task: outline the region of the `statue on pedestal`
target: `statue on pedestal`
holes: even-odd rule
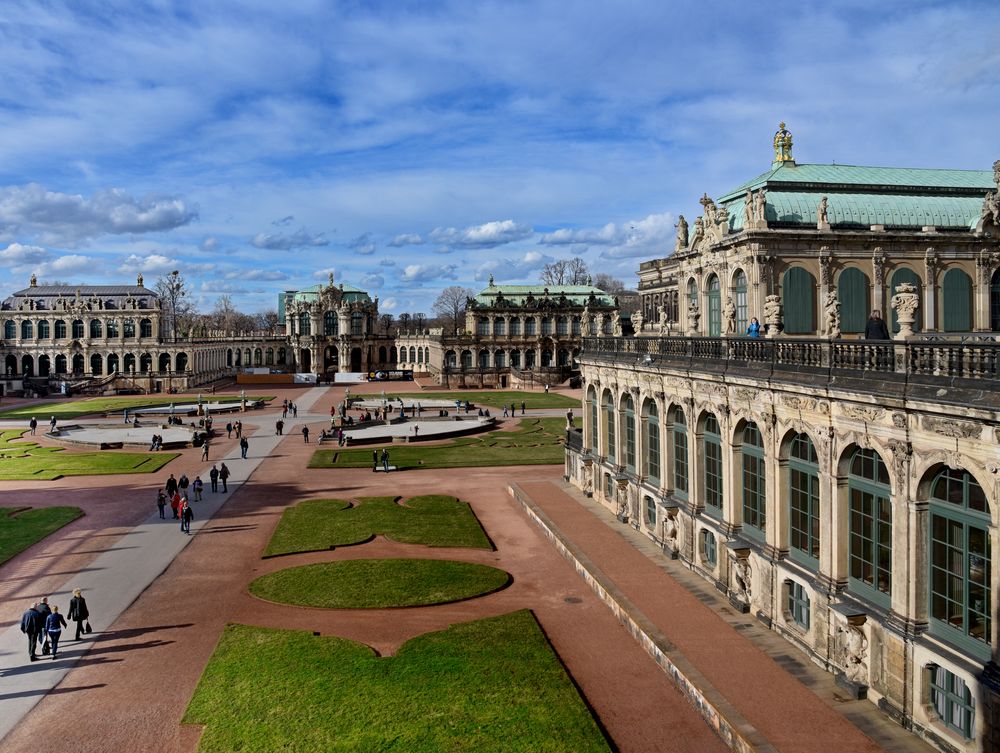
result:
[[[840,316],[840,310],[841,306],[835,291],[830,291],[827,295],[824,307],[824,332],[827,338],[835,339],[841,337]]]
[[[896,292],[890,302],[890,306],[896,313],[899,330],[894,339],[904,340],[913,336],[914,332],[913,327],[916,317],[916,312],[919,306],[919,295],[916,291],[916,286],[911,283],[902,283],[896,286]]]
[[[736,323],[737,311],[734,303],[732,297],[728,297],[724,309],[724,315],[725,325],[724,334],[728,336],[736,335]]]
[[[678,222],[674,225],[677,230],[675,246],[675,251],[680,251],[688,247],[688,224],[683,215],[678,215]]]
[[[767,338],[775,338],[780,335],[782,327],[782,320],[783,310],[780,297],[776,295],[768,295],[765,299],[763,310],[765,321]]]
[[[828,212],[828,198],[824,195],[820,200],[820,201],[817,207],[817,229],[829,229]]]
[[[688,335],[691,336],[697,335],[700,316],[700,312],[698,306],[694,304],[688,306],[687,314],[688,320]]]

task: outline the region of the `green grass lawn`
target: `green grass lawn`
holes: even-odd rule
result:
[[[42,508],[0,508],[0,565],[21,552],[84,514],[82,510],[76,507],[61,506]]]
[[[510,406],[513,402],[519,412],[523,400],[527,408],[579,408],[581,404],[580,398],[573,398],[553,392],[547,394],[543,392],[483,390],[479,391],[430,391],[419,393],[401,393],[387,394],[388,399],[402,398],[406,404],[422,400],[468,400],[471,404],[498,408],[502,409],[504,405]],[[378,398],[378,395],[363,395],[365,399]]]
[[[46,426],[51,417],[55,416],[58,420],[70,419],[86,415],[121,411],[126,408],[149,407],[173,403],[177,405],[197,403],[197,395],[160,395],[127,397],[101,397],[59,402],[29,403],[0,412],[0,419],[16,419],[21,418],[27,421],[34,416],[42,427]],[[240,400],[238,395],[203,395],[203,402],[232,402]],[[274,396],[248,396],[247,400],[273,400]]]
[[[264,553],[265,557],[302,552],[322,550],[364,542],[377,535],[383,535],[396,541],[431,546],[466,547],[490,549],[491,545],[478,520],[467,503],[450,496],[440,495],[428,495],[410,498],[398,503],[396,497],[361,497],[359,506],[351,507],[349,501],[334,499],[318,499],[304,501],[293,507],[286,509]]]
[[[451,560],[411,559],[358,559],[314,564],[277,571],[254,580],[248,588],[252,594],[265,600],[301,606],[336,609],[366,609],[423,606],[453,602],[498,591],[509,583],[511,577],[505,571],[485,565]]]
[[[32,441],[15,441],[26,431],[22,429],[0,431],[0,480],[52,480],[67,476],[103,475],[133,473],[154,473],[179,455],[167,452],[145,453],[104,451],[96,452],[72,452],[61,448],[43,447]]]
[[[316,637],[307,632],[228,625],[184,715],[183,723],[206,725],[198,747],[200,753],[260,752],[309,753],[396,751],[400,753],[496,753],[514,751],[538,753],[607,753],[611,748],[530,611],[521,611],[455,626],[409,640],[394,657],[379,658],[365,645],[334,637]]]
[[[400,469],[549,464],[562,464],[564,460],[565,420],[561,418],[544,418],[540,419],[522,419],[516,431],[496,431],[480,436],[459,438],[446,444],[433,445],[419,444],[395,445],[390,447],[390,463]],[[371,467],[372,453],[371,448],[316,450],[309,463],[309,468],[350,468]]]

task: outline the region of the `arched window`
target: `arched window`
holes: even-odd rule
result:
[[[506,320],[502,317],[498,317],[494,320],[493,329],[493,336],[504,336],[506,331]]]
[[[339,336],[339,318],[337,312],[331,311],[324,312],[324,335],[329,336]]]
[[[898,286],[905,283],[913,284],[915,286],[917,295],[921,296],[922,292],[922,283],[920,278],[913,270],[906,268],[900,268],[894,271],[890,281],[890,297],[894,295]],[[896,310],[891,310],[890,332],[895,333],[899,331],[898,316]],[[920,316],[918,315],[912,326],[914,331],[920,331]],[[923,310],[923,302],[922,297],[919,297],[920,303],[918,308],[918,312]]]
[[[536,364],[536,351],[533,349],[527,349],[524,354],[525,364],[525,368],[530,370],[535,368]]]
[[[673,479],[674,495],[682,499],[687,499],[689,484],[688,442],[685,415],[681,407],[674,407],[673,412],[673,426],[672,430],[673,442]]]
[[[74,320],[71,325],[72,329],[72,337],[75,339],[80,339],[84,338],[84,322],[81,320]]]
[[[152,369],[152,357],[149,353],[145,353],[140,356],[139,361],[139,365],[140,373],[149,373]]]
[[[54,326],[54,339],[59,340],[64,340],[67,336],[67,328],[64,320],[56,320]]]
[[[969,646],[988,660],[990,654],[992,601],[991,582],[990,512],[985,493],[973,476],[965,470],[946,468],[937,474],[931,484],[930,515],[930,602],[931,631]]]
[[[701,529],[700,535],[702,562],[709,567],[714,567],[717,562],[717,549],[715,535],[708,529]]]
[[[55,361],[55,374],[63,374],[67,373],[67,359],[65,355],[60,354],[56,356]]]
[[[488,336],[489,332],[489,319],[486,317],[479,317],[477,320],[477,325],[476,334],[480,336]]]
[[[119,333],[119,329],[117,320],[109,320],[106,326],[107,334],[106,332],[108,338],[114,338],[118,337]]]
[[[582,321],[580,316],[573,316],[571,324],[571,331],[572,335],[579,336],[581,333],[581,321]]]
[[[267,348],[265,352],[265,365],[270,366],[274,364],[274,348]]]
[[[875,450],[858,448],[852,456],[848,477],[849,518],[850,522],[849,565],[849,584],[852,589],[884,605],[888,605],[892,582],[892,513],[890,497],[891,493],[888,470]]]
[[[789,447],[788,473],[789,527],[789,545],[791,558],[814,569],[818,567],[820,547],[819,490],[819,476],[818,457],[813,444],[806,433],[798,433],[792,440]]]
[[[261,348],[255,348],[253,353],[254,357],[254,366],[259,367],[263,365],[263,354]]]
[[[623,428],[622,434],[624,439],[624,459],[626,468],[630,473],[635,473],[636,469],[636,439],[635,416],[634,402],[631,395],[626,395],[622,402],[623,414],[622,416]]]
[[[135,338],[135,323],[133,319],[129,318],[124,320],[123,325],[123,334],[124,338],[129,339]]]
[[[134,373],[136,369],[136,360],[135,355],[131,353],[127,353],[123,359],[123,369],[125,373]]]
[[[748,305],[748,286],[746,274],[742,269],[736,271],[733,281],[734,297],[737,318],[736,327],[736,333],[739,334],[745,333],[749,324]]]
[[[708,414],[705,419],[702,438],[704,466],[704,504],[707,512],[716,516],[721,515],[723,500],[723,472],[720,428],[716,418],[712,414]]]
[[[990,329],[995,332],[1000,331],[1000,268],[992,276],[990,288]]]
[[[497,367],[502,368],[506,366],[506,360],[504,351],[498,349],[494,354],[494,365]]]
[[[170,370],[170,353],[161,353],[158,360],[158,370],[161,372],[166,372]]]
[[[599,448],[598,441],[598,413],[596,392],[594,386],[588,386],[586,401],[587,403],[587,416],[589,420],[589,443],[588,447],[592,452],[597,453]],[[513,365],[513,352],[512,354],[512,367]]]
[[[490,356],[489,351],[485,350],[481,350],[478,355],[478,364],[479,368],[484,369],[489,367],[490,360]]]
[[[783,306],[784,316],[783,320],[784,332],[788,334],[813,334],[816,330],[816,281],[812,274],[802,267],[792,267],[785,272],[781,284],[781,299]]]
[[[656,404],[653,400],[647,400],[644,406],[645,430],[645,456],[646,474],[651,482],[659,483],[660,477],[660,446],[658,412]]]
[[[650,496],[645,496],[645,522],[647,526],[651,528],[655,527],[657,520],[657,512],[655,500]]]
[[[553,322],[552,317],[546,316],[541,319],[541,335],[551,335],[553,330]]]
[[[416,347],[410,346],[408,353],[409,353],[408,360],[410,364],[416,363]]]
[[[559,316],[556,320],[556,335],[566,336],[569,332],[568,325],[568,321],[567,317],[563,316]]]
[[[356,312],[351,315],[351,335],[355,336],[359,336],[364,334],[365,315],[359,312]]]
[[[837,284],[839,301],[841,305],[841,330],[845,333],[859,333],[864,332],[870,312],[870,282],[868,276],[859,269],[851,267],[842,271]]]
[[[48,321],[43,319],[38,322],[38,339],[50,339],[51,334],[50,325]]]
[[[287,352],[285,348],[279,348],[277,352],[277,365],[286,365],[287,361]]]
[[[177,354],[175,358],[175,372],[183,372],[187,370],[188,366],[188,358],[187,354],[182,352]],[[248,357],[248,366],[249,364],[249,355]]]
[[[759,429],[755,423],[749,422],[743,430],[741,453],[742,467],[742,502],[744,527],[748,533],[763,536],[766,525],[765,492],[765,465],[763,441]]]
[[[521,351],[517,349],[511,351],[510,356],[510,364],[512,368],[521,368]]]
[[[90,321],[90,327],[89,325],[90,334],[90,338],[94,339],[102,337],[102,325],[100,320],[95,319]]]
[[[610,392],[605,391],[602,400],[602,406],[605,440],[605,453],[608,460],[614,462],[616,456],[615,447],[616,443],[615,428],[615,415],[613,399]]]
[[[103,374],[102,361],[102,355],[95,353],[91,355],[90,363],[91,374],[97,376]]]
[[[21,339],[24,340],[33,338],[33,329],[34,331],[33,323],[29,320],[22,320],[21,325]]]
[[[306,312],[301,312],[298,316],[298,330],[300,335],[308,336],[311,335],[311,316]]]
[[[510,336],[520,336],[521,332],[521,318],[515,317],[510,320]]]
[[[424,363],[423,353],[423,349],[418,347],[417,352],[417,363],[422,364]]]
[[[140,320],[140,338],[150,338],[153,336],[152,327],[152,323],[150,319],[146,318]]]
[[[117,354],[112,353],[108,355],[107,360],[107,373],[111,374],[118,372],[119,368],[119,359]]]
[[[463,369],[471,369],[473,364],[473,356],[471,350],[463,350],[461,354],[461,364]]]
[[[8,340],[13,340],[17,338],[17,330],[16,323],[12,320],[6,320],[4,324],[4,338]]]
[[[696,307],[700,309],[698,297],[698,287],[695,278],[690,278],[687,284],[688,307]]]
[[[720,282],[717,275],[713,274],[708,278],[707,289],[708,321],[708,335],[711,337],[717,337],[721,336],[721,299]]]
[[[943,330],[950,332],[966,332],[972,330],[972,283],[970,277],[963,270],[956,268],[951,268],[945,274],[943,280]]]
[[[968,741],[975,738],[975,703],[970,689],[963,679],[945,668],[937,665],[930,665],[930,696],[931,702],[941,721],[945,726],[959,733]]]

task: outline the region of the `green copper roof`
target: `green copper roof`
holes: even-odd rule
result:
[[[766,185],[769,191],[784,184],[792,190],[801,190],[810,184],[818,189],[831,190],[838,188],[849,190],[863,186],[869,189],[900,193],[963,193],[976,194],[982,197],[986,191],[994,188],[993,173],[988,170],[969,170],[872,167],[844,165],[781,163],[764,173],[721,196],[719,200],[724,203],[744,194],[748,188],[755,190]]]
[[[881,193],[798,192],[779,190],[767,190],[767,214],[768,223],[816,226],[816,210],[822,196],[828,197],[827,217],[831,227],[868,227],[872,225],[915,228],[930,226],[939,228],[968,230],[974,228],[981,214],[983,199],[979,196],[948,195],[944,196]],[[734,232],[743,228],[743,200],[740,198],[725,204],[730,213],[730,228]]]
[[[478,307],[490,308],[495,306],[499,295],[511,306],[525,306],[529,295],[536,301],[547,298],[558,301],[564,295],[570,305],[584,306],[593,294],[597,299],[599,306],[614,306],[613,297],[598,288],[588,285],[539,285],[492,285],[482,290],[473,299]]]
[[[368,302],[371,300],[367,292],[351,285],[339,283],[335,287],[343,291],[345,301],[349,302],[360,301]],[[296,291],[294,295],[294,300],[316,301],[319,298],[323,290],[330,286],[321,284]]]

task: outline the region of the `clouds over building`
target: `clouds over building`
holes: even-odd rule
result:
[[[255,248],[271,250],[291,250],[307,248],[328,246],[330,242],[323,233],[312,234],[303,228],[291,233],[277,233],[273,234],[259,233],[251,239],[251,243]]]
[[[488,222],[480,225],[470,226],[463,229],[450,228],[437,228],[428,233],[428,240],[452,248],[464,249],[491,248],[526,239],[533,234],[532,227],[510,220]]]

